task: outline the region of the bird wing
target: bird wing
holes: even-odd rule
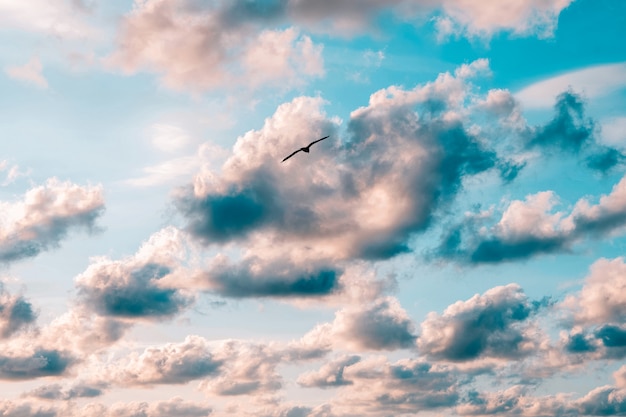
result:
[[[326,136],[322,138],[314,141],[310,143],[307,147],[307,148],[318,142],[319,142],[329,137],[330,136]]]
[[[284,162],[285,161],[297,153],[301,151],[301,149],[299,149],[295,151],[283,159],[281,162]]]

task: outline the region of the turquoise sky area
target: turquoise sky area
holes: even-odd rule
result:
[[[125,0],[0,0],[0,417],[202,417],[609,416],[626,415],[626,2],[613,0]]]

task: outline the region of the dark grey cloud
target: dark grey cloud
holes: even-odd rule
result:
[[[0,282],[0,339],[7,338],[24,328],[35,322],[37,316],[30,302],[26,300],[21,296],[16,296],[12,295],[6,291],[2,282]]]
[[[324,365],[317,371],[305,373],[299,377],[297,381],[299,385],[307,387],[330,388],[347,385],[352,385],[353,382],[344,378],[344,369],[360,361],[362,357],[355,355],[346,355],[346,356],[339,358]]]
[[[68,354],[60,351],[40,349],[31,354],[24,356],[8,356],[0,355],[0,379],[15,380],[21,380],[32,379],[47,376],[56,376],[64,374],[67,369],[75,362],[75,358]]]
[[[133,318],[147,318],[170,317],[179,313],[192,303],[192,298],[184,295],[176,289],[159,286],[159,281],[172,272],[170,267],[156,263],[148,263],[136,265],[110,262],[97,265],[88,269],[79,280],[77,284],[81,301],[99,314],[106,316]]]
[[[555,117],[545,125],[533,129],[526,144],[527,148],[541,148],[561,151],[581,156],[585,162],[586,166],[597,171],[606,172],[624,161],[625,156],[619,150],[599,144],[596,137],[597,129],[594,121],[585,115],[585,104],[581,96],[570,90],[562,93],[556,98],[556,103],[554,107]]]
[[[97,230],[96,221],[104,211],[104,203],[101,187],[81,187],[68,182],[62,183],[55,179],[49,179],[45,185],[33,188],[26,193],[23,201],[11,203],[11,210],[6,210],[13,215],[5,217],[4,229],[0,235],[0,263],[8,263],[35,256],[42,252],[59,246],[62,240],[66,238],[70,231],[84,229],[90,232]]]
[[[534,352],[528,347],[534,343],[532,336],[526,332],[530,317],[538,309],[548,304],[548,300],[532,303],[517,284],[511,284],[503,287],[496,287],[481,295],[477,295],[466,301],[456,303],[447,308],[442,315],[430,313],[421,325],[422,330],[418,340],[419,350],[424,354],[436,359],[461,362],[474,360],[484,357],[509,358],[522,358]]]

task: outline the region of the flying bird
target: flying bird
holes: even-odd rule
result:
[[[297,153],[301,151],[308,153],[310,152],[310,147],[314,144],[323,140],[329,137],[330,136],[326,136],[322,138],[314,141],[305,147],[303,147],[295,151],[283,159],[281,162],[283,162],[290,158]]]

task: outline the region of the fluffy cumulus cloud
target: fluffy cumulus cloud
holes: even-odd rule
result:
[[[282,377],[276,369],[280,364],[301,363],[324,357],[329,349],[306,338],[285,343],[258,343],[250,341],[234,340],[210,341],[199,336],[187,336],[183,342],[171,343],[158,347],[150,347],[141,352],[132,352],[120,359],[109,364],[104,372],[107,381],[114,385],[123,387],[185,384],[195,380],[200,380],[199,388],[209,395],[229,397],[244,395],[257,395],[270,394],[282,388]]]
[[[254,3],[245,1],[204,3],[187,0],[151,0],[135,2],[133,9],[122,21],[117,50],[107,59],[109,63],[130,73],[140,70],[147,70],[160,74],[165,85],[172,88],[196,91],[216,88],[234,84],[256,88],[262,86],[283,86],[299,84],[307,78],[324,74],[321,46],[315,45],[308,36],[301,34],[296,28],[278,29],[262,29],[261,23],[271,22],[279,11],[280,5],[273,2]]]
[[[626,225],[626,211],[624,203],[626,196],[626,177],[623,177],[612,189],[610,193],[601,196],[595,204],[585,197],[577,201],[569,213],[553,210],[561,202],[553,191],[544,191],[527,196],[525,200],[512,200],[503,211],[499,220],[489,227],[488,223],[493,217],[495,213],[471,213],[460,223],[448,230],[436,252],[437,256],[454,259],[469,263],[494,263],[531,258],[536,255],[571,251],[574,244],[587,240],[604,238],[622,234]]]
[[[424,22],[424,16],[434,15],[440,36],[459,35],[487,38],[500,31],[509,31],[517,34],[547,36],[553,32],[559,14],[572,0],[529,1],[521,0],[505,5],[495,1],[473,3],[457,0],[375,0],[358,3],[347,1],[328,1],[274,0],[255,2],[245,0],[202,2],[187,0],[136,0],[131,11],[123,17],[118,36],[116,49],[105,61],[129,74],[144,70],[158,74],[165,85],[174,89],[194,91],[243,86],[253,89],[269,86],[288,88],[324,74],[322,46],[314,43],[310,36],[302,33],[301,29],[351,35],[366,32],[379,17],[390,12],[407,21]]]
[[[204,403],[186,401],[179,397],[163,401],[156,401],[152,403],[142,402],[129,402],[125,403],[119,402],[107,405],[99,403],[89,403],[85,405],[80,405],[74,402],[53,404],[30,400],[0,400],[0,412],[3,416],[12,417],[119,417],[168,417],[172,416],[187,417],[207,417],[212,415],[212,407]]]
[[[20,351],[16,352],[6,351],[0,355],[0,379],[9,380],[24,380],[48,376],[56,376],[64,374],[77,359],[67,352],[31,347],[25,347]]]
[[[36,314],[31,303],[25,299],[20,295],[12,295],[5,289],[4,284],[0,281],[0,340],[10,337],[13,334],[35,322],[36,318]]]
[[[440,3],[444,15],[438,18],[436,23],[441,36],[457,35],[463,33],[473,37],[489,37],[500,31],[509,31],[518,35],[528,35],[533,34],[542,37],[551,37],[555,28],[560,12],[571,4],[573,0],[519,0],[503,3],[496,0],[477,2],[469,2],[461,0],[441,0],[430,3]],[[414,1],[418,4],[423,2]]]
[[[325,388],[336,387],[346,385],[351,385],[353,382],[344,377],[344,369],[361,361],[361,357],[354,355],[345,355],[345,356],[330,362],[324,365],[318,370],[305,373],[298,378],[298,384],[305,387],[314,387]]]
[[[215,257],[208,267],[204,282],[221,293],[232,296],[305,294],[327,294],[337,290],[347,261],[386,259],[410,250],[409,241],[412,236],[427,229],[438,210],[450,204],[462,187],[464,178],[492,170],[498,174],[504,161],[464,124],[471,93],[471,79],[489,71],[487,60],[480,60],[459,67],[454,73],[443,73],[434,81],[408,90],[392,87],[373,93],[368,105],[352,112],[348,126],[348,137],[342,141],[335,137],[338,122],[323,112],[323,99],[316,97],[299,97],[279,107],[260,130],[248,132],[237,140],[232,154],[219,171],[204,169],[195,178],[193,184],[179,190],[175,202],[186,223],[185,230],[204,246],[214,249],[246,241],[240,260],[234,261],[222,255]],[[310,154],[300,153],[281,164],[284,157],[315,139],[328,135],[329,139],[316,144]]]
[[[453,369],[415,359],[405,359],[391,363],[382,357],[373,357],[344,368],[343,378],[352,383],[341,388],[340,394],[331,402],[334,411],[339,415],[388,415],[392,413],[399,415],[413,413],[417,410],[424,411],[442,409],[454,406],[460,397],[457,373]]]
[[[26,192],[21,201],[11,202],[0,202],[0,209],[3,214],[0,224],[0,262],[7,263],[30,257],[34,257],[41,252],[58,246],[71,230],[77,229],[96,230],[96,219],[101,215],[104,209],[104,200],[101,186],[81,186],[68,182],[61,182],[54,178],[48,180],[44,185],[36,187]]]
[[[414,347],[416,337],[413,322],[397,300],[391,297],[377,299],[371,302],[344,308],[336,312],[334,322],[319,325],[309,333],[310,337],[315,336],[322,344],[333,345],[338,348],[350,349],[358,351],[365,350],[393,350]]]
[[[45,385],[39,387],[26,393],[23,397],[30,397],[48,400],[70,400],[78,398],[94,398],[102,395],[108,384],[99,382],[93,383],[84,381],[80,381],[65,390],[62,385],[57,383],[53,384]]]
[[[482,295],[477,295],[466,301],[459,301],[447,308],[442,315],[433,312],[421,323],[421,332],[418,342],[419,351],[430,357],[450,361],[468,361],[483,358],[521,358],[534,353],[538,342],[533,334],[537,331],[529,321],[530,317],[542,303],[538,302],[531,302],[518,285],[512,284],[506,286],[493,288]]]
[[[608,323],[621,324],[626,321],[626,277],[626,265],[623,258],[610,259],[601,259],[593,264],[582,288],[579,293],[567,297],[561,306],[572,312],[574,321],[579,324],[604,324]]]
[[[139,250],[135,255],[118,261],[102,258],[94,259],[87,269],[75,279],[81,303],[99,315],[108,317],[132,319],[154,319],[171,317],[179,313],[192,303],[193,296],[181,290],[163,284],[164,280],[181,273],[181,263],[184,256],[184,248],[179,231],[173,228],[167,228],[154,234]]]
[[[149,348],[139,355],[133,355],[126,358],[127,363],[113,372],[112,380],[119,384],[126,386],[160,384],[178,384],[185,383],[217,373],[222,361],[215,358],[206,340],[196,336],[188,336],[182,343],[165,345],[161,348]]]

